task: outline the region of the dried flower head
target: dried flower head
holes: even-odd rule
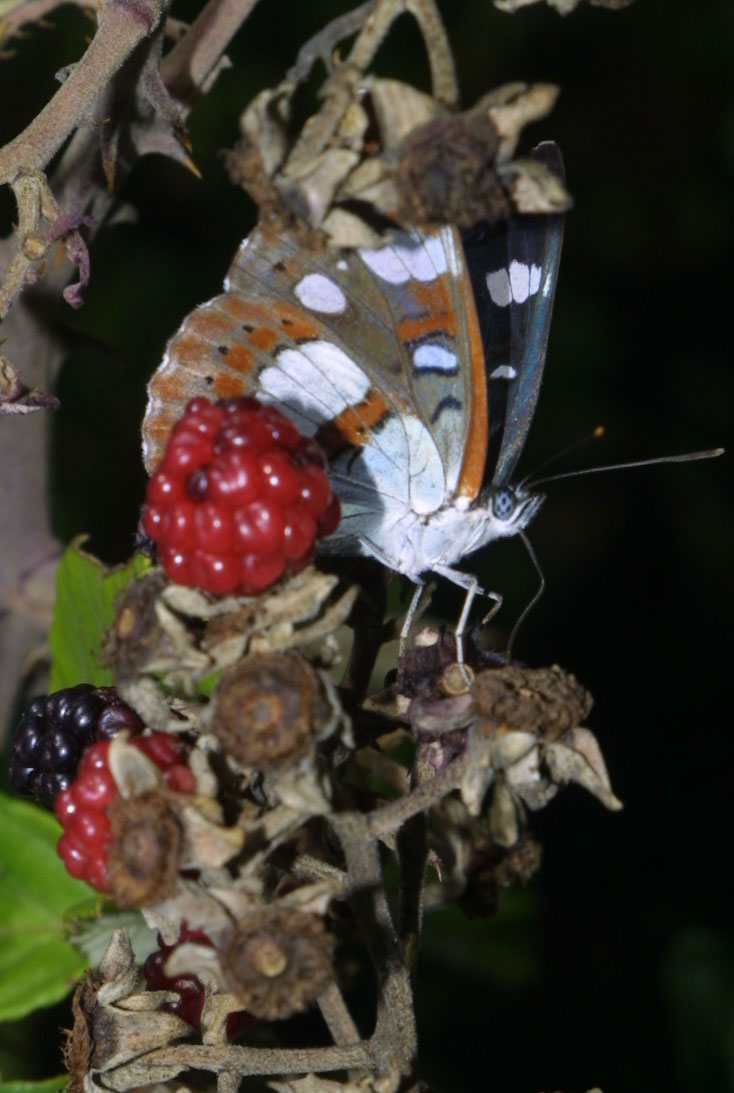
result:
[[[493,166],[499,149],[498,135],[488,117],[470,115],[440,116],[413,131],[406,139],[400,151],[395,177],[399,198],[399,219],[401,223],[416,224],[454,223],[460,226],[469,226],[484,221],[493,222],[509,215],[509,203],[501,181]]]
[[[118,798],[110,807],[108,811],[114,841],[109,854],[106,870],[107,892],[120,907],[138,907],[157,902],[175,893],[181,852],[182,829],[174,810],[164,794],[155,789],[130,799]]]
[[[332,973],[333,939],[327,932],[319,915],[281,908],[256,911],[246,917],[232,934],[221,954],[221,963],[229,988],[249,1012],[260,1019],[273,1020],[285,1018],[306,1008],[322,990]]]
[[[211,726],[226,752],[241,766],[261,768],[293,763],[307,753],[313,739],[321,735],[332,714],[332,710],[324,694],[319,677],[307,661],[295,652],[255,655],[245,658],[222,675],[213,697],[214,706]]]
[[[488,727],[520,730],[537,734],[546,739],[555,739],[565,732],[582,724],[592,706],[592,697],[572,675],[555,665],[549,668],[533,669],[510,666],[484,671],[478,674],[472,686],[472,693],[480,719],[490,723]]]

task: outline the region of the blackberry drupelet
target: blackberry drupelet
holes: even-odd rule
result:
[[[11,787],[20,794],[35,798],[46,807],[53,808],[56,795],[72,783],[84,749],[95,741],[109,739],[123,728],[133,735],[141,733],[144,726],[137,713],[123,701],[113,687],[99,688],[85,683],[33,699],[27,706],[16,731],[13,744],[10,779]]]

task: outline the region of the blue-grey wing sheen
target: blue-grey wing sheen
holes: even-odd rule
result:
[[[513,216],[505,223],[486,230],[480,227],[466,233],[463,242],[480,322],[487,371],[489,432],[486,484],[498,487],[508,485],[513,476],[533,418],[543,374],[563,237],[563,217],[558,214]],[[535,148],[532,154],[562,178],[564,166],[556,144],[547,142]]]

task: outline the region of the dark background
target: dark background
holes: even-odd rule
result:
[[[542,872],[527,891],[507,894],[497,920],[469,922],[457,912],[429,922],[418,987],[425,1076],[448,1093],[581,1091],[598,1084],[607,1092],[719,1093],[731,1087],[732,948],[729,886],[731,763],[729,699],[732,531],[727,456],[715,462],[648,469],[557,484],[531,532],[547,578],[547,592],[521,633],[515,652],[530,664],[560,663],[578,676],[597,698],[589,723],[602,745],[624,812],[611,815],[581,790],[569,790],[531,821],[544,849]],[[539,5],[508,17],[485,0],[441,5],[457,58],[465,107],[499,82],[548,79],[563,89],[554,113],[526,133],[525,148],[546,137],[560,142],[576,207],[569,216],[544,388],[523,465],[526,470],[602,422],[607,436],[570,460],[573,465],[639,458],[727,444],[732,398],[732,187],[734,183],[734,7],[726,0],[690,5],[644,0],[617,14],[583,5],[565,20]],[[217,151],[235,142],[238,113],[254,93],[279,81],[303,41],[346,4],[262,0],[231,51],[235,64],[191,116],[190,135],[203,182],[155,156],[141,162],[124,188],[139,222],[102,229],[92,252],[93,277],[84,311],[63,316],[80,338],[58,381],[62,407],[55,420],[53,512],[57,531],[64,539],[88,529],[95,549],[111,562],[128,555],[144,481],[137,448],[145,381],[159,360],[166,340],[192,306],[217,292],[230,257],[253,221],[254,209],[227,181]],[[18,132],[53,91],[53,72],[79,55],[90,26],[78,11],[63,8],[53,31],[35,30],[0,67],[0,89],[2,141]],[[517,542],[489,549],[482,577],[507,595],[506,626],[535,588],[529,562]],[[379,57],[381,71],[426,86],[427,70],[417,36],[406,18]],[[437,603],[450,619],[457,608],[451,593],[440,592]],[[16,1026],[4,1041],[28,1042],[29,1026]],[[34,1021],[35,1030],[65,1020],[56,1013]],[[187,19],[198,9],[188,2],[174,13]],[[4,193],[0,207],[6,223],[13,211]]]

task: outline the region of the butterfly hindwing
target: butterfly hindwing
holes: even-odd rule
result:
[[[485,482],[496,488],[508,485],[513,476],[532,421],[543,375],[554,295],[560,259],[564,219],[559,215],[526,215],[512,218],[495,228],[472,230],[465,235],[464,246],[478,312],[481,318],[488,384],[489,446]],[[557,145],[548,142],[535,148],[532,154],[562,178],[563,166]]]

